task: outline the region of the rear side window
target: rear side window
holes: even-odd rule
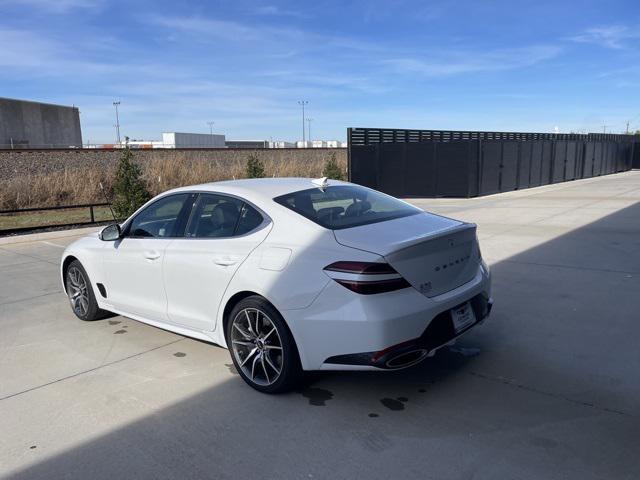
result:
[[[328,186],[324,190],[316,188],[295,192],[278,197],[273,199],[278,203],[321,225],[326,228],[334,230],[354,227],[393,219],[420,213],[422,211],[395,198],[376,191],[355,185]]]
[[[236,236],[243,235],[257,228],[264,220],[262,216],[256,209],[245,203],[242,208],[236,229],[235,234]]]
[[[226,238],[245,234],[259,226],[264,218],[255,209],[239,199],[223,195],[209,194],[200,194],[194,208],[187,230],[186,236],[192,238]]]

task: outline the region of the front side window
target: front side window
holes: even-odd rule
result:
[[[339,185],[326,187],[325,189],[315,188],[291,193],[275,198],[276,202],[329,229],[341,229],[370,224],[416,214],[424,212],[419,209],[386,194],[355,185]]]
[[[187,237],[196,238],[222,238],[243,235],[253,230],[263,222],[263,217],[256,209],[239,199],[222,195],[208,194],[200,194],[187,229]]]
[[[132,221],[128,231],[130,236],[134,237],[157,238],[168,238],[181,236],[180,220],[182,211],[186,207],[185,203],[191,195],[186,193],[167,196],[156,201],[137,214]]]

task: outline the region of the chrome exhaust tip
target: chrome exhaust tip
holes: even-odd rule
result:
[[[388,360],[385,364],[388,368],[392,369],[396,369],[405,368],[416,364],[425,359],[428,355],[429,351],[425,349],[414,349],[400,354],[395,356]]]

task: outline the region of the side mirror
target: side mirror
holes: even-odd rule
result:
[[[112,224],[107,226],[100,231],[99,238],[104,241],[115,241],[121,238],[121,230],[119,224]]]

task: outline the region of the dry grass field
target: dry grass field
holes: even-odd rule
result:
[[[92,203],[101,203],[105,201],[99,186],[101,182],[110,195],[115,170],[115,164],[109,166],[99,165],[80,167],[70,167],[40,174],[31,173],[0,180],[0,210]],[[144,179],[152,195],[180,186],[245,177],[246,155],[228,159],[188,159],[177,156],[173,158],[137,160],[142,167]],[[285,157],[280,159],[265,159],[264,163],[267,176],[283,177],[293,176],[312,177],[321,177],[325,161],[318,157],[303,161]],[[339,157],[338,162],[341,168],[346,171],[346,161]]]

